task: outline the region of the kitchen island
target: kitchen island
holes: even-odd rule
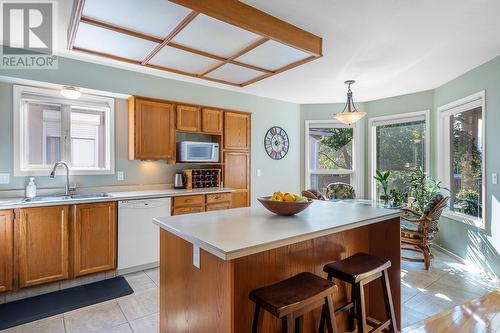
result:
[[[329,202],[315,201],[304,212],[292,217],[277,216],[259,206],[198,214],[153,219],[161,227],[160,270],[160,332],[190,332],[245,333],[250,331],[254,305],[248,299],[249,290],[270,284],[304,271],[308,271],[324,277],[323,264],[345,258],[358,252],[363,252],[389,259],[392,263],[389,273],[395,312],[400,326],[400,242],[399,211],[380,208],[365,201],[351,201]],[[370,316],[379,319],[384,319],[384,310],[379,283],[372,283],[367,289],[367,311]],[[338,289],[334,298],[335,307],[339,307],[346,301],[350,288],[337,281]],[[280,332],[280,321],[266,314],[263,321],[263,332]],[[320,310],[304,317],[304,332],[315,332]],[[346,327],[346,315],[337,317],[339,327]]]

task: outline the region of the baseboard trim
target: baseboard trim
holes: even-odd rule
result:
[[[466,260],[465,259],[450,251],[436,244],[431,244],[431,246],[437,250],[450,256],[461,263],[465,265],[467,265],[468,264]]]

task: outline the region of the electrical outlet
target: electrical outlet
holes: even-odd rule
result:
[[[10,184],[10,174],[8,173],[0,173],[0,184]]]
[[[498,183],[498,174],[496,173],[492,173],[492,184],[497,185]]]
[[[122,171],[118,171],[117,174],[117,180],[119,181],[123,181],[124,179],[124,172]]]
[[[257,177],[261,177],[262,175],[261,169],[257,169],[256,172]]]

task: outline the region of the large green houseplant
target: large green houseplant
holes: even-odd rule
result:
[[[434,178],[427,176],[421,166],[414,171],[410,174],[409,178],[410,190],[410,194],[415,200],[415,208],[419,213],[423,213],[426,206],[435,195],[441,192],[441,190],[448,190],[441,186],[441,182],[434,179]]]

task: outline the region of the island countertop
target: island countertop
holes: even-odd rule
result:
[[[197,214],[154,218],[154,222],[167,231],[224,260],[231,260],[261,252],[331,234],[348,230],[398,217],[402,214],[399,210],[389,209],[378,207],[369,201],[347,200],[338,202],[324,201],[315,201],[304,211],[294,216],[287,217],[275,215],[259,205],[252,207],[224,210]]]

